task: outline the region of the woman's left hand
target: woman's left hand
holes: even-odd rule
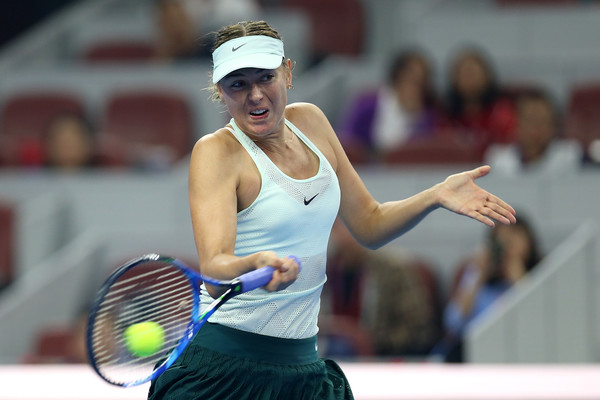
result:
[[[515,211],[511,206],[499,198],[484,190],[474,183],[475,179],[485,176],[490,172],[491,166],[482,166],[478,168],[449,176],[445,181],[437,185],[438,202],[440,206],[456,213],[470,217],[492,227],[494,226],[494,220],[505,224],[516,223]]]

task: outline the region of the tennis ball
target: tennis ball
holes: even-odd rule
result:
[[[147,321],[145,322],[137,323],[129,326],[124,333],[126,348],[134,355],[140,357],[144,357],[152,355],[159,351],[162,347],[164,343],[164,330],[159,323],[151,321]]]

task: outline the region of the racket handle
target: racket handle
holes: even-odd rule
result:
[[[268,267],[260,268],[242,275],[239,278],[242,284],[242,292],[247,292],[266,285],[271,281],[275,268],[270,266],[266,266]],[[300,260],[295,256],[288,256],[294,259],[300,268],[301,266]]]

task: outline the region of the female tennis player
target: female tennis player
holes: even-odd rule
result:
[[[212,78],[215,96],[225,104],[232,118],[226,126],[200,139],[192,151],[189,176],[189,199],[195,240],[202,273],[218,279],[230,279],[249,271],[271,265],[276,269],[273,278],[266,286],[233,298],[222,307],[200,331],[177,361],[151,385],[149,399],[353,399],[351,389],[341,369],[333,361],[319,359],[316,346],[317,320],[321,290],[325,281],[326,250],[333,222],[338,214],[360,244],[370,248],[379,247],[409,230],[434,209],[443,208],[472,218],[490,226],[496,221],[507,224],[516,222],[514,209],[500,199],[477,186],[473,181],[491,171],[487,166],[450,176],[443,182],[404,200],[380,203],[373,198],[348,160],[328,120],[320,109],[309,103],[287,104],[287,90],[292,88],[292,61],[285,58],[283,44],[277,32],[262,20],[225,26],[216,34]],[[202,303],[207,304],[219,294],[216,288],[207,285],[202,287]],[[288,255],[298,255],[302,268],[292,259]]]

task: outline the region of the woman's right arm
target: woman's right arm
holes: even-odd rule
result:
[[[274,252],[266,250],[243,257],[234,256],[237,225],[237,189],[241,176],[239,159],[236,155],[240,151],[233,139],[222,133],[217,133],[205,136],[197,142],[191,154],[188,187],[190,210],[194,236],[201,272],[216,279],[232,279],[244,273],[269,265],[277,268],[272,281],[266,286],[266,290],[276,290],[283,283],[296,278],[295,274],[287,272],[296,270],[291,260],[279,258]],[[210,294],[214,297],[221,294],[213,288],[208,288]]]

